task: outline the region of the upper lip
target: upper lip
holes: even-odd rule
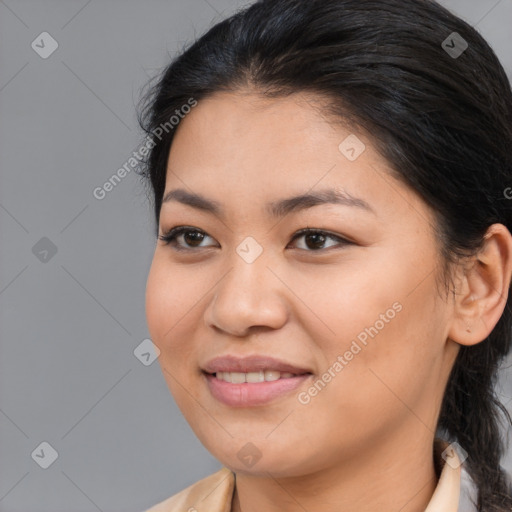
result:
[[[216,357],[208,361],[202,369],[207,373],[228,372],[237,372],[242,373],[257,372],[263,370],[273,370],[283,372],[287,372],[298,375],[312,372],[309,369],[294,365],[274,358],[269,356],[259,355],[255,355],[244,357],[239,357],[232,355],[225,355]]]

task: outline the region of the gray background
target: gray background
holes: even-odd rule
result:
[[[134,110],[142,86],[182,45],[247,2],[220,0],[118,0],[44,1],[0,0],[0,152],[1,158],[0,217],[1,255],[0,262],[0,510],[11,512],[140,511],[222,467],[197,441],[170,395],[157,362],[146,367],[134,355],[134,350],[148,335],[144,309],[145,284],[154,248],[152,214],[138,175],[131,171],[103,200],[96,200],[91,191],[105,182],[128,158],[141,141]],[[508,74],[512,78],[512,0],[454,0],[441,2],[481,31],[499,55]],[[45,440],[59,452],[56,461],[45,471],[30,455]],[[43,60],[30,45],[45,30],[60,44],[51,56]],[[512,372],[503,372],[499,391],[512,413]],[[37,242],[47,249],[52,243],[58,251],[41,262],[32,249]],[[510,452],[503,464],[512,471]]]

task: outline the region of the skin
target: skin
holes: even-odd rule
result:
[[[315,97],[298,94],[278,99],[263,99],[254,89],[228,93],[218,93],[201,101],[180,124],[170,151],[165,193],[179,187],[219,202],[226,214],[221,218],[175,201],[162,204],[159,233],[181,224],[205,232],[202,242],[180,236],[176,243],[190,250],[181,252],[159,240],[156,246],[146,288],[146,315],[151,338],[161,351],[159,359],[166,382],[182,413],[203,445],[224,465],[236,473],[234,512],[314,510],[318,512],[424,511],[437,484],[432,455],[435,428],[447,379],[460,346],[479,343],[491,332],[505,308],[511,272],[512,236],[502,224],[493,225],[481,254],[453,268],[455,291],[444,294],[435,284],[440,272],[439,246],[432,229],[434,218],[428,206],[415,192],[391,176],[387,162],[375,151],[368,136],[356,133],[367,149],[354,161],[349,161],[337,147],[352,131],[321,116]],[[402,308],[307,405],[299,403],[297,395],[311,386],[312,381],[264,406],[236,408],[221,404],[211,395],[200,368],[214,356],[266,354],[312,370],[316,381],[350,346],[359,333],[376,322],[397,301]],[[341,190],[366,201],[374,212],[347,205],[318,205],[277,219],[269,217],[264,208],[268,202],[326,188]],[[293,240],[296,231],[306,227],[325,230],[354,242],[348,245],[327,237],[324,244],[303,236]],[[250,265],[235,250],[248,235],[261,245],[263,253]],[[254,444],[262,457],[250,468],[236,456],[248,441]]]

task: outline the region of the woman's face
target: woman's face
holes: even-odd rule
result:
[[[312,104],[314,98],[296,94],[284,99],[264,100],[253,93],[220,93],[201,101],[180,124],[170,152],[164,196],[175,190],[198,195],[217,206],[217,213],[198,200],[193,205],[178,194],[161,205],[160,235],[179,225],[190,228],[168,244],[158,240],[146,289],[146,312],[150,336],[161,352],[159,358],[163,374],[180,409],[203,445],[222,463],[234,470],[280,476],[305,474],[386,449],[403,449],[433,437],[444,387],[458,347],[446,341],[452,309],[436,289],[439,255],[432,228],[434,219],[427,205],[411,190],[391,176],[385,160],[377,154],[367,138],[326,121]],[[266,373],[272,382],[226,382],[205,372],[215,357],[243,358],[251,356],[272,357],[297,369],[296,375]],[[248,371],[250,380],[260,380],[259,370],[276,370],[277,362],[237,367]],[[289,200],[309,193],[326,200]],[[304,228],[328,233],[296,234]],[[246,375],[230,375],[227,380],[244,380]],[[229,360],[225,368],[238,369]],[[337,193],[340,202],[328,201]]]

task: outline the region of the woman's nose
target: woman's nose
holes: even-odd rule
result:
[[[284,325],[288,316],[287,297],[287,287],[276,275],[276,270],[269,266],[270,262],[261,246],[253,239],[247,239],[236,248],[237,256],[231,259],[232,265],[215,287],[204,314],[204,319],[207,326],[215,327],[235,336],[244,337],[252,327],[267,327],[273,329],[278,329]]]

